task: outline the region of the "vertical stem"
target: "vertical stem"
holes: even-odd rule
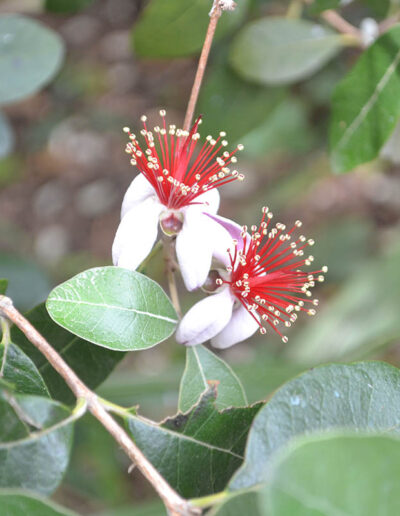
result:
[[[215,0],[210,15],[210,20],[207,32],[200,57],[196,74],[189,101],[185,117],[183,128],[184,130],[189,131],[192,121],[201,86],[209,55],[211,47],[218,21],[222,13],[222,11],[218,0]]]
[[[172,303],[177,313],[180,319],[182,315],[180,304],[175,275],[175,261],[174,242],[173,238],[165,236],[163,239],[164,253],[165,264],[169,291]]]
[[[0,377],[2,377],[3,376],[6,363],[8,349],[10,341],[10,325],[8,320],[3,317],[0,317],[1,328],[2,332],[2,339],[0,343],[0,346],[3,347],[3,354],[2,361],[0,369]]]

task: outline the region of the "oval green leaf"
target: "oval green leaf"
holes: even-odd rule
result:
[[[331,162],[335,172],[346,172],[361,164],[372,160],[377,157],[379,152],[393,131],[400,117],[400,26],[396,25],[382,36],[363,53],[355,66],[336,87],[332,99],[332,115],[330,131]]]
[[[26,493],[20,490],[0,490],[0,506],[2,510],[8,516],[78,516],[69,510],[58,505],[51,501],[42,499],[30,493]]]
[[[64,49],[62,41],[56,33],[36,21],[17,15],[2,15],[0,19],[0,78],[0,104],[15,102],[35,93],[52,79],[60,68],[64,54]]]
[[[255,418],[248,440],[245,462],[233,479],[230,486],[233,490],[250,487],[265,482],[268,476],[273,455],[293,438],[301,435],[342,428],[361,431],[382,432],[389,434],[400,434],[399,420],[400,408],[400,399],[398,395],[400,386],[400,370],[383,362],[367,362],[350,365],[335,364],[318,367],[297,377],[280,388]]]
[[[213,3],[208,0],[157,0],[152,0],[144,10],[139,20],[134,27],[132,35],[134,51],[141,57],[160,58],[168,58],[192,55],[201,50],[209,21],[208,14]],[[240,0],[235,11],[225,13],[220,19],[216,33],[216,38],[219,39],[232,30],[242,21],[247,10],[248,0]]]
[[[223,409],[233,406],[247,406],[247,398],[240,380],[228,364],[209,350],[203,346],[199,345],[187,349],[186,354],[186,366],[181,380],[178,407],[181,412],[185,412],[198,402],[201,396],[210,386],[210,382],[216,385],[217,393],[217,397],[215,404],[218,409]]]
[[[342,45],[339,35],[327,28],[305,20],[276,17],[268,17],[251,23],[245,26],[234,41],[230,57],[231,64],[237,73],[248,80],[267,85],[288,84],[308,77],[320,68],[340,50]]]
[[[95,268],[81,273],[57,287],[50,293],[46,305],[52,319],[64,328],[84,339],[100,346],[120,351],[129,351],[149,348],[168,338],[173,332],[178,321],[176,313],[169,299],[158,284],[140,273],[122,268],[110,267]]]

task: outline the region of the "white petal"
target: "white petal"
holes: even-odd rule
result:
[[[238,250],[242,249],[243,240],[241,236],[242,228],[239,224],[229,219],[216,215],[206,215],[220,227],[219,231],[215,230],[213,234],[214,235],[212,255],[225,266],[226,266],[231,264],[228,251],[229,248],[233,253],[233,241],[235,238],[238,242]]]
[[[182,229],[178,235],[176,241],[176,253],[181,272],[186,288],[191,291],[203,285],[206,279],[211,266],[213,245],[214,240],[212,233],[215,223],[200,211],[191,206],[187,208],[184,214],[184,223]]]
[[[204,342],[213,337],[223,329],[230,319],[232,314],[232,309],[234,300],[228,288],[226,288],[219,293],[210,296],[195,304],[186,314],[183,318],[178,328],[176,335],[176,339],[178,343],[188,346],[193,346]]]
[[[196,203],[202,203],[200,204],[195,204],[191,206],[198,206],[202,211],[207,212],[211,214],[216,214],[219,208],[220,202],[220,196],[219,192],[217,188],[213,188],[198,196],[194,201]]]
[[[121,214],[121,218],[123,218],[129,210],[146,199],[151,196],[156,196],[156,193],[153,187],[147,179],[141,173],[135,177],[128,188],[126,192],[122,203]]]
[[[229,322],[220,333],[219,333],[212,339],[211,343],[213,347],[221,349],[227,348],[252,336],[256,332],[259,327],[259,325],[246,308],[241,305],[239,307],[234,309],[231,318]]]
[[[123,218],[120,223],[114,241],[112,249],[113,261],[115,265],[135,270],[146,257],[151,250],[157,237],[158,230],[159,216],[164,206],[150,198],[131,208]]]

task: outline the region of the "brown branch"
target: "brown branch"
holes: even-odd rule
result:
[[[321,16],[325,21],[339,32],[344,34],[351,35],[358,39],[361,43],[362,39],[361,31],[356,27],[351,24],[343,18],[340,14],[333,10],[326,10],[321,13]]]
[[[191,506],[189,502],[178,495],[165,480],[143,454],[126,432],[113,418],[108,412],[97,395],[86,386],[69,366],[47,341],[13,305],[12,300],[5,296],[0,296],[0,315],[7,318],[17,326],[34,346],[41,352],[56,371],[60,374],[77,398],[85,400],[88,409],[92,414],[114,438],[128,456],[138,467],[142,473],[153,486],[164,503],[171,516],[196,516],[202,513],[196,508]]]
[[[199,61],[198,66],[187,109],[183,126],[184,130],[189,131],[191,126],[194,113],[200,90],[210,51],[213,40],[218,22],[223,10],[227,9],[232,10],[236,5],[236,3],[225,0],[214,0],[213,6],[210,13],[210,20],[205,39]]]
[[[350,35],[354,37],[361,43],[362,39],[361,31],[356,27],[344,19],[338,12],[331,9],[323,11],[320,15],[328,24],[334,28],[339,32],[343,34]],[[315,1],[313,0],[303,0],[304,3],[310,5]]]

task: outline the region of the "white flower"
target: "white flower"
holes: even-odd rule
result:
[[[251,226],[251,235],[244,226],[239,237],[234,233],[238,230],[233,226],[226,226],[234,238],[229,251],[219,258],[227,270],[212,270],[205,285],[213,294],[194,305],[183,318],[178,328],[176,336],[178,342],[187,346],[194,346],[210,339],[213,346],[219,348],[227,348],[252,336],[259,327],[261,334],[266,334],[264,322],[278,334],[285,344],[288,339],[281,331],[280,326],[289,327],[296,321],[298,311],[313,315],[319,300],[311,299],[311,289],[318,282],[323,281],[327,267],[310,272],[302,269],[311,265],[314,259],[312,255],[304,256],[304,249],[314,244],[313,240],[301,235],[293,239],[294,231],[302,225],[298,220],[290,230],[286,232],[286,226],[279,223],[271,227],[272,213],[264,207],[260,226]]]
[[[144,176],[138,175],[132,182],[125,195],[122,206],[121,215],[121,221],[116,234],[112,250],[114,265],[135,270],[150,252],[157,238],[160,216],[165,213],[180,215],[183,219],[181,229],[176,236],[176,248],[177,258],[184,282],[188,290],[193,290],[203,285],[210,269],[213,254],[219,256],[226,252],[231,243],[232,238],[226,228],[230,224],[235,225],[228,220],[216,215],[219,205],[219,194],[217,190],[213,189],[197,197],[196,203],[177,210],[169,210],[161,203],[154,189]]]
[[[244,147],[239,144],[231,153],[225,150],[227,143],[223,131],[216,140],[209,136],[196,156],[195,151],[200,135],[196,131],[202,119],[198,118],[190,131],[178,130],[174,125],[166,126],[164,110],[159,112],[162,118],[162,127],[156,126],[153,132],[149,131],[146,124],[146,117],[141,117],[144,128],[141,132],[147,146],[146,151],[142,149],[135,135],[125,128],[130,140],[126,148],[127,153],[131,155],[131,164],[137,167],[141,173],[133,180],[124,197],[121,212],[121,221],[115,237],[112,252],[115,265],[135,270],[150,252],[157,238],[159,222],[165,234],[176,236],[176,254],[184,282],[189,291],[201,286],[206,279],[210,268],[213,254],[218,256],[228,248],[231,242],[229,231],[235,225],[228,220],[217,216],[220,198],[217,187],[230,182],[243,179],[243,175],[230,169],[230,165],[236,163],[236,153]]]

